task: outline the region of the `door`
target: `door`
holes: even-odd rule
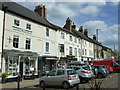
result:
[[[23,75],[23,62],[20,62],[20,67],[19,67],[21,78]]]

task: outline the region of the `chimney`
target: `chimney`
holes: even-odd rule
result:
[[[73,21],[72,29],[75,29],[76,31],[76,24],[75,26]]]
[[[93,35],[93,39],[96,40],[96,35]]]
[[[40,6],[36,6],[34,11],[38,13],[41,17],[46,18],[46,10],[45,5],[38,5]]]
[[[71,33],[72,31],[72,22],[69,17],[68,17],[66,21],[66,23],[64,27],[62,28],[68,29]]]
[[[83,26],[80,26],[79,30],[78,31],[82,33],[83,33]]]
[[[88,36],[88,32],[86,28],[84,31],[84,35]]]

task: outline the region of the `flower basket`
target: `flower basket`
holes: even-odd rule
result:
[[[1,77],[2,75],[2,83],[6,83],[8,74],[6,73],[2,73]]]

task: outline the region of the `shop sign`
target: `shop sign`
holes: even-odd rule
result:
[[[32,31],[24,29],[14,26],[12,26],[13,28],[13,30],[25,33],[30,34],[32,34]]]

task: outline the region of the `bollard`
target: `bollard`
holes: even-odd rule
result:
[[[20,74],[18,74],[18,78],[17,83],[18,81],[18,85],[17,89],[20,90]]]

